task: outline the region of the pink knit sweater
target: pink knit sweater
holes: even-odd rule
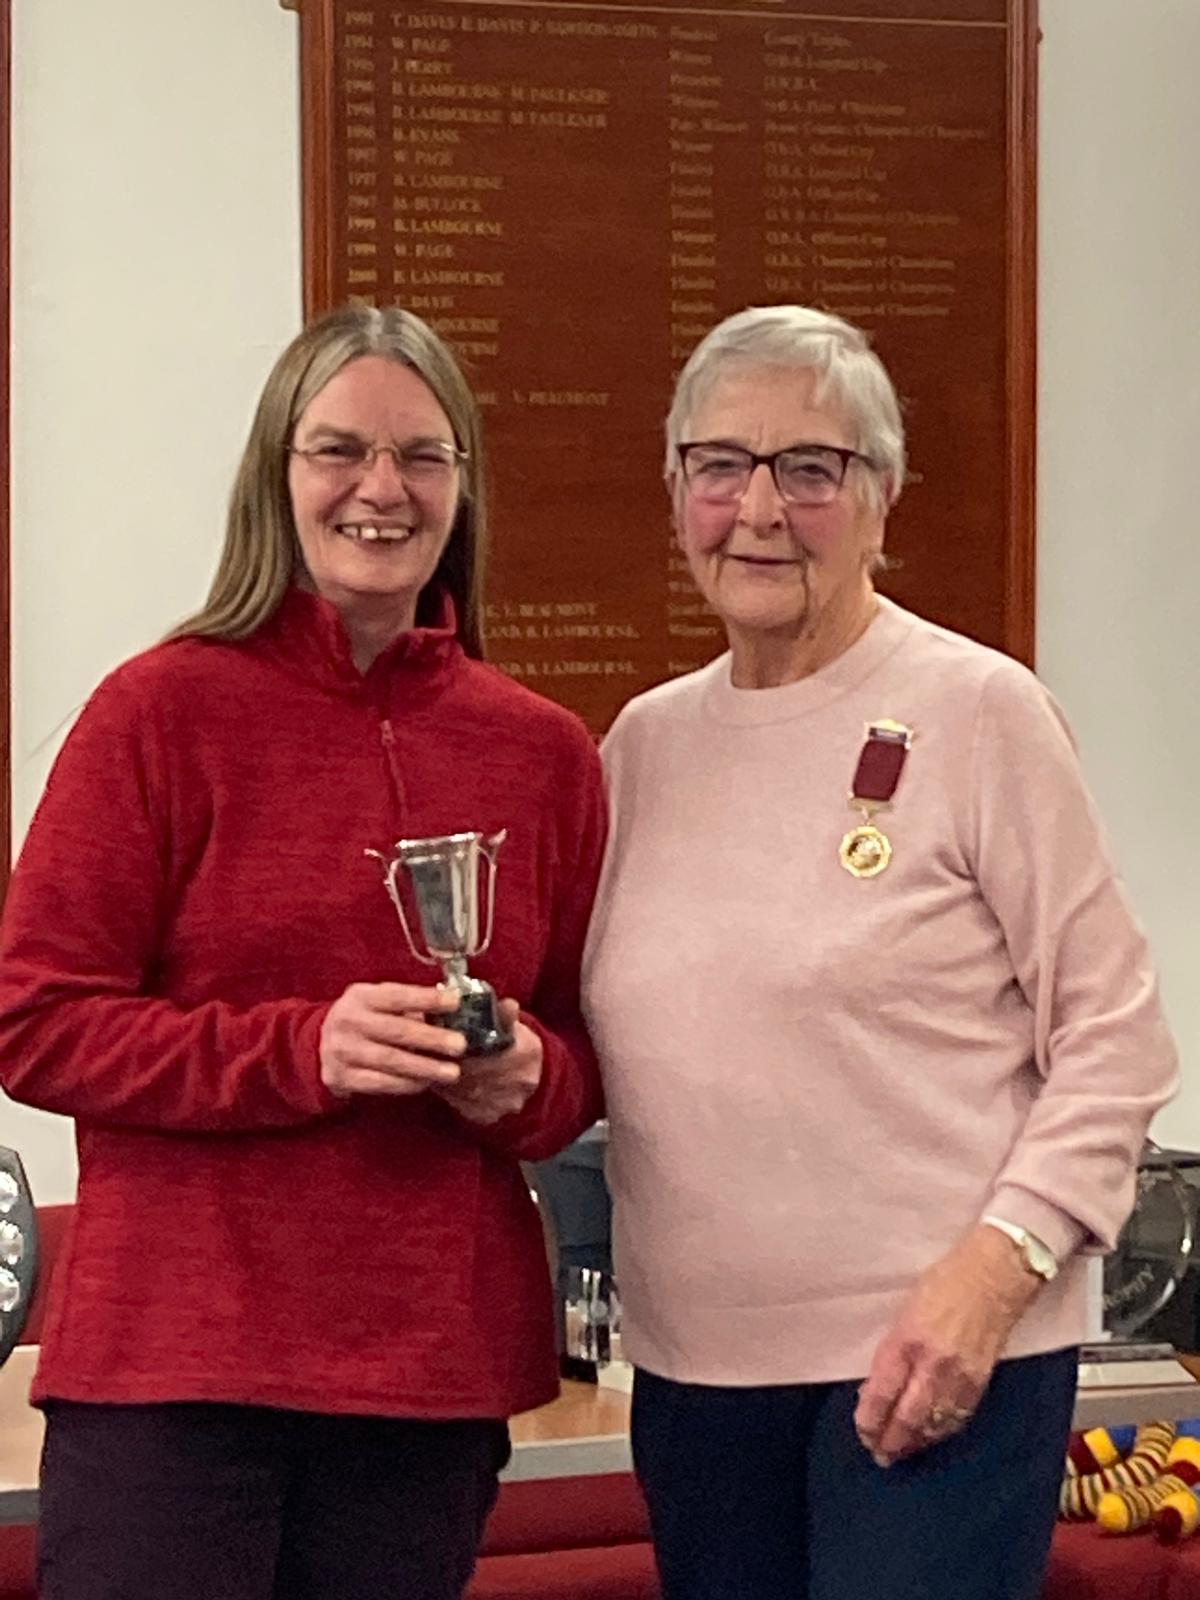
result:
[[[1061,716],[1045,689],[1020,664],[884,602],[862,639],[823,671],[775,690],[733,689],[729,657],[641,696],[623,711],[604,744],[612,808],[610,843],[585,964],[585,1007],[606,1075],[617,1272],[624,1302],[626,1351],[635,1363],[674,1380],[736,1385],[860,1378],[918,1275],[987,1211],[1027,1226],[1068,1261],[1016,1328],[1008,1354],[1041,1352],[1076,1342],[1085,1332],[1083,1247],[1111,1247],[1132,1202],[1134,1162],[1151,1115],[1173,1092],[1177,1068],[1143,939],[1127,908]],[[910,725],[917,734],[891,810],[879,820],[895,846],[891,865],[873,880],[850,877],[837,858],[865,724],[887,716]]]

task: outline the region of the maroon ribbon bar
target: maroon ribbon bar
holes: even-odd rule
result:
[[[866,739],[859,757],[851,788],[851,803],[884,804],[892,799],[900,779],[911,742],[911,731],[898,725],[873,724],[868,726]]]

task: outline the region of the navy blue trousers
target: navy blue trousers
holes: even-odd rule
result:
[[[1076,1386],[1077,1352],[1073,1349],[1000,1363],[975,1417],[962,1433],[888,1469],[879,1469],[858,1441],[852,1425],[859,1383],[735,1388],[676,1383],[639,1370],[635,1378],[632,1431],[635,1466],[647,1501],[665,1600],[1038,1600],[1051,1535]]]

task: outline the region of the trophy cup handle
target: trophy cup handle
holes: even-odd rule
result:
[[[497,857],[499,849],[507,837],[507,828],[502,828],[496,833],[480,841],[480,851],[487,861],[488,873],[486,915],[484,935],[476,950],[471,954],[482,954],[489,948],[493,930]]]
[[[380,852],[369,848],[364,850],[364,854],[378,860],[383,867],[384,885],[399,918],[407,942],[414,957],[426,965],[437,967],[441,965],[437,958],[431,957],[418,948],[413,936],[396,882],[396,874],[402,862],[399,857],[393,857],[390,861]]]

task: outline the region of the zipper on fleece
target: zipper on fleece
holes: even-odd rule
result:
[[[396,805],[398,818],[403,818],[407,813],[407,801],[404,781],[397,752],[395,732],[391,719],[385,716],[379,720],[379,732],[385,759],[385,765]]]

